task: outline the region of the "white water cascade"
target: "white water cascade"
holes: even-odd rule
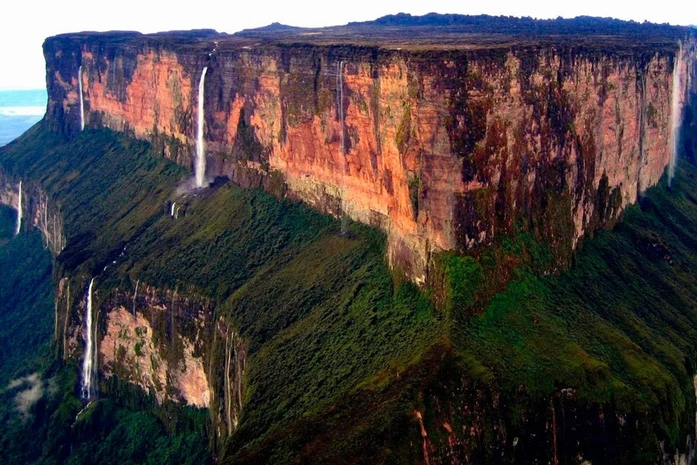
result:
[[[15,235],[20,233],[23,215],[22,202],[23,193],[22,190],[22,182],[20,179],[19,184],[18,196],[17,217],[17,222],[16,226]]]
[[[341,132],[340,137],[340,153],[344,155],[345,149],[345,132],[344,123],[343,100],[343,61],[340,61],[337,65],[337,97],[338,101],[337,104],[340,127]]]
[[[681,46],[674,64],[672,79],[671,114],[671,152],[669,164],[669,186],[671,186],[675,173],[675,169],[677,161],[680,132],[682,117],[682,89],[680,79],[680,74],[682,66],[682,46]]]
[[[136,318],[136,304],[138,288],[139,284],[139,280],[137,280],[135,287],[133,298],[133,304],[132,309],[133,317]]]
[[[175,212],[176,202],[173,202],[170,207],[170,216],[173,217],[175,216]]]
[[[82,371],[82,378],[81,395],[84,400],[88,400],[94,396],[95,392],[93,385],[93,379],[95,370],[97,363],[97,352],[95,348],[94,336],[96,335],[96,329],[93,324],[92,295],[93,284],[95,278],[92,278],[89,285],[88,290],[86,313],[86,340]]]
[[[85,123],[84,106],[83,94],[82,73],[82,65],[80,65],[79,69],[78,84],[79,92],[80,114],[80,118],[81,130],[84,130]]]
[[[200,78],[198,92],[198,112],[197,116],[198,120],[197,131],[196,152],[195,169],[196,187],[204,187],[206,164],[206,160],[203,137],[204,121],[204,88],[205,78],[207,71],[207,67],[204,67]]]

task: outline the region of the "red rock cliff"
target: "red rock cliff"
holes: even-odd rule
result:
[[[522,225],[554,248],[563,263],[583,235],[616,219],[621,211],[661,177],[671,157],[671,103],[673,99],[673,68],[678,69],[679,101],[683,102],[695,44],[680,47],[677,40],[646,44],[618,44],[609,37],[597,47],[568,41],[474,41],[464,38],[425,47],[417,41],[396,44],[378,40],[359,46],[351,38],[322,42],[314,37],[322,32],[300,32],[292,39],[273,41],[205,33],[191,35],[77,34],[48,39],[45,45],[50,100],[47,117],[55,127],[74,134],[80,130],[80,78],[86,125],[112,128],[152,142],[164,155],[185,166],[192,166],[195,150],[198,82],[204,66],[208,67],[205,83],[205,138],[209,176],[224,175],[243,185],[261,185],[269,190],[298,198],[323,211],[377,226],[388,232],[388,260],[420,283],[428,278],[431,253],[447,250],[463,251],[511,233]]]

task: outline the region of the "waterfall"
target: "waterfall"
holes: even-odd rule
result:
[[[175,216],[175,212],[176,202],[173,202],[170,207],[170,216],[173,217]]]
[[[79,73],[78,82],[79,92],[80,114],[80,118],[81,130],[84,130],[85,123],[84,106],[83,94],[82,73],[82,64],[79,67]]]
[[[343,93],[343,61],[340,61],[337,65],[337,108],[337,113],[340,125],[340,154],[345,155],[346,153],[345,132],[345,119],[343,105],[344,98]],[[341,224],[340,235],[344,235],[348,233],[349,218],[345,210],[343,199],[342,204]],[[343,158],[343,170],[342,177],[346,174],[347,170],[346,162],[346,158]],[[342,182],[342,191],[344,187]]]
[[[341,133],[340,136],[340,145],[341,143],[340,151],[341,155],[345,153],[345,138],[343,106],[343,61],[340,61],[337,65],[337,100],[338,98],[337,107],[338,108],[337,112],[339,120]]]
[[[132,311],[134,318],[136,317],[136,303],[138,288],[139,284],[139,280],[137,280],[135,287],[133,298],[133,302]]]
[[[63,327],[63,359],[66,360],[68,356],[68,341],[67,343],[68,335],[68,325],[70,317],[70,282],[69,279],[67,284],[66,299],[66,310],[64,322]]]
[[[225,376],[224,380],[225,402],[225,409],[227,418],[228,436],[237,426],[237,419],[236,417],[233,424],[232,415],[232,400],[230,372],[232,349],[230,346],[230,329],[228,326],[228,332],[226,335],[226,345],[225,352],[226,356],[225,361]]]
[[[15,235],[19,234],[21,227],[23,213],[22,204],[22,195],[23,197],[22,188],[22,182],[20,179],[19,184],[18,196],[17,217],[17,222],[16,226]]]
[[[198,121],[197,130],[196,153],[195,169],[196,187],[204,187],[205,178],[206,162],[204,148],[203,134],[204,124],[204,90],[205,76],[207,71],[207,67],[204,67],[200,78],[198,92]]]
[[[241,340],[233,329],[228,326],[225,337],[225,350],[224,383],[224,410],[226,417],[229,436],[233,432],[239,424],[239,417],[242,410],[243,402],[243,389],[242,380],[244,376],[246,355],[244,346]]]
[[[94,396],[95,392],[93,385],[93,378],[97,364],[97,352],[95,346],[96,327],[93,323],[92,294],[94,279],[92,278],[89,285],[87,298],[86,315],[86,339],[82,370],[82,378],[81,395],[83,399],[87,400]]]
[[[677,59],[675,60],[672,78],[671,116],[671,152],[669,166],[669,186],[672,186],[672,182],[675,174],[675,168],[677,161],[681,122],[682,116],[681,99],[682,95],[680,83],[680,73],[682,66],[682,45],[678,52]]]

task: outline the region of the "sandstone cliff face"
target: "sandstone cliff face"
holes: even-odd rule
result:
[[[93,299],[94,314],[100,328],[97,335],[99,378],[101,383],[108,383],[112,379],[138,386],[145,392],[153,395],[157,402],[173,401],[211,410],[218,436],[227,436],[235,430],[243,406],[246,363],[246,342],[236,334],[234,327],[223,318],[213,321],[212,303],[206,298],[188,293],[156,288],[138,280],[129,291],[113,287],[107,291],[99,288],[100,277],[98,277]],[[55,339],[64,359],[79,359],[84,356],[86,292],[86,283],[78,279],[63,277],[58,281],[56,303]]]
[[[138,385],[145,391],[153,393],[159,402],[170,400],[184,401],[189,405],[204,408],[210,407],[210,387],[203,358],[206,342],[206,324],[210,317],[210,311],[205,305],[198,305],[185,298],[178,297],[176,292],[162,292],[144,285],[135,290],[130,300],[125,297],[106,304],[106,331],[99,343],[99,358],[105,378],[116,375],[122,380]]]
[[[552,246],[563,265],[583,235],[616,219],[623,208],[658,181],[670,159],[672,79],[674,67],[686,87],[693,55],[688,46],[677,68],[678,44],[615,51],[551,45],[422,51],[336,45],[259,45],[243,39],[210,37],[168,42],[155,36],[124,36],[74,35],[48,39],[45,45],[50,100],[47,118],[72,135],[80,130],[80,104],[78,79],[82,79],[85,121],[88,126],[107,126],[153,142],[164,155],[185,166],[192,166],[195,149],[198,83],[203,67],[207,66],[204,118],[209,177],[222,174],[245,186],[258,185],[302,200],[323,211],[380,227],[388,233],[390,262],[420,283],[426,280],[433,251],[464,250],[491,242],[521,225]]]
[[[63,229],[63,220],[59,210],[44,191],[34,182],[24,182],[22,186],[22,218],[23,229],[32,226],[38,228],[42,233],[45,245],[54,255],[58,255],[66,245],[66,241]],[[19,201],[19,181],[8,176],[0,170],[0,203],[18,209]]]

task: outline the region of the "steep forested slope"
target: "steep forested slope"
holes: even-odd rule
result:
[[[123,294],[132,295],[137,281],[209,303],[216,321],[235,325],[247,354],[239,426],[229,439],[218,435],[220,407],[213,402],[211,413],[167,401],[161,404],[124,380],[102,377],[100,398],[86,407],[78,398],[79,357],[49,349],[53,325],[49,261],[36,232],[12,237],[14,214],[2,208],[2,278],[14,273],[19,277],[3,293],[32,288],[14,308],[3,307],[0,317],[13,336],[32,334],[30,363],[3,357],[2,382],[38,373],[44,396],[23,414],[12,399],[34,380],[5,391],[3,453],[9,463],[83,463],[200,462],[207,460],[206,434],[215,454],[226,463],[417,463],[467,457],[476,463],[528,462],[535,458],[573,463],[584,457],[595,463],[653,463],[661,454],[661,440],[667,452],[686,449],[686,435],[694,431],[695,398],[692,382],[697,344],[697,216],[696,167],[683,162],[671,190],[662,183],[626,212],[622,223],[585,241],[568,272],[555,269],[548,248],[521,231],[468,257],[446,254],[433,258],[439,265],[441,288],[421,290],[385,264],[385,236],[355,223],[343,229],[340,223],[298,204],[219,180],[211,189],[181,194],[186,170],[152,154],[149,145],[106,130],[87,130],[71,141],[46,131],[40,123],[13,145],[0,150],[0,163],[5,174],[40,184],[64,215],[67,246],[56,258],[53,283],[66,276],[73,285],[72,300],[82,302],[88,279],[97,275],[96,305],[105,310]],[[225,347],[212,330],[199,333],[214,385],[220,382]],[[165,342],[177,331],[190,331],[183,321],[163,322],[154,328]],[[489,288],[504,276],[512,279],[505,291],[497,295]],[[173,200],[181,206],[176,220],[169,214]]]

